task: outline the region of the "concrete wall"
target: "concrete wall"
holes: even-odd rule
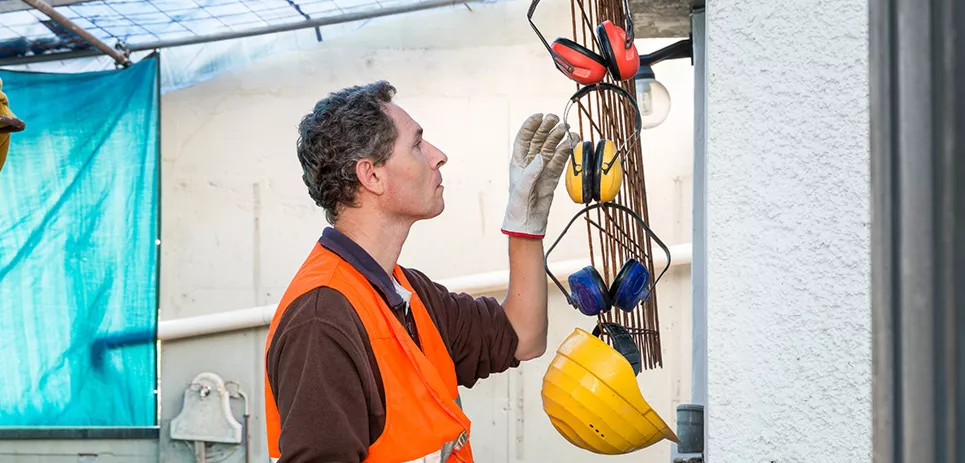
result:
[[[708,125],[707,129],[708,327],[708,405],[709,461],[716,462],[828,462],[869,461],[871,454],[871,351],[869,247],[868,34],[867,2],[859,0],[819,2],[707,2]]]
[[[316,48],[281,54],[163,98],[162,145],[163,149],[161,319],[167,320],[275,303],[325,225],[324,215],[308,198],[294,151],[297,121],[326,93],[350,85],[386,78],[400,89],[397,99],[425,128],[427,138],[449,155],[444,169],[447,209],[440,217],[414,226],[400,263],[421,269],[436,279],[507,269],[506,239],[499,230],[507,197],[507,162],[518,125],[532,112],[561,113],[575,86],[557,71],[526,20],[527,1],[515,1],[411,14],[369,24],[353,37],[319,44]],[[541,380],[555,348],[577,326],[590,327],[592,320],[576,313],[551,286],[550,353],[518,369],[486,379],[465,394],[464,402],[474,423],[474,448],[480,462],[604,460],[574,447],[557,434],[542,411],[539,393]],[[265,329],[164,343],[161,360],[161,462],[191,461],[191,448],[167,438],[169,421],[180,412],[184,388],[203,370],[240,383],[251,398],[252,455],[264,457],[262,363]],[[688,60],[660,64],[657,73],[673,95],[674,106],[665,124],[643,134],[651,224],[668,245],[690,241],[690,173],[692,169],[692,68]],[[658,288],[665,368],[638,376],[643,394],[663,417],[673,423],[676,403],[689,398],[689,270],[685,265],[668,272]],[[568,2],[547,2],[540,5],[536,20],[550,39],[571,29]],[[579,207],[570,202],[561,183],[547,232],[553,239]],[[576,226],[552,256],[554,261],[586,257],[586,238]],[[671,444],[664,442],[615,461],[668,461]],[[654,50],[672,41],[640,41],[641,50]],[[232,400],[239,420],[241,402]],[[240,451],[224,461],[240,461]]]
[[[14,440],[0,441],[0,463],[156,463],[159,450],[158,441],[151,439],[112,440],[93,439],[84,440]]]

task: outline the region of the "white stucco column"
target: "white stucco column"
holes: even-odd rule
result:
[[[834,462],[871,461],[871,374],[868,33],[867,1],[859,0],[797,2],[730,2],[709,0],[706,9],[707,142],[706,146],[707,306],[707,458],[711,463],[746,462]]]

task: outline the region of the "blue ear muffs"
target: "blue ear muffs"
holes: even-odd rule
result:
[[[615,307],[627,312],[632,312],[642,300],[649,300],[656,285],[670,267],[671,257],[669,249],[652,231],[643,219],[628,207],[612,202],[597,202],[583,208],[573,216],[562,232],[549,248],[544,257],[544,267],[547,274],[566,297],[567,303],[586,315],[591,316],[606,312]],[[549,256],[575,221],[587,212],[598,208],[616,209],[626,213],[646,231],[666,256],[666,265],[652,282],[649,270],[637,259],[631,258],[626,261],[609,286],[593,266],[587,266],[569,276],[568,281],[570,288],[569,293],[549,269]]]
[[[608,288],[605,282],[596,269],[591,266],[587,266],[571,275],[568,279],[570,289],[578,309],[586,315],[592,316],[607,312],[613,307],[629,312],[633,310],[646,292],[649,281],[649,272],[638,260],[628,259]]]
[[[628,312],[633,310],[646,292],[650,276],[648,270],[638,261],[632,258],[627,260],[612,283],[609,290],[610,297],[613,306],[620,309]]]
[[[568,281],[571,292],[578,308],[585,315],[592,316],[609,311],[611,307],[610,295],[608,290],[604,281],[595,268],[591,266],[587,266],[569,276]]]

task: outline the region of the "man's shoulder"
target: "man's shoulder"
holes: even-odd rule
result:
[[[336,289],[324,286],[319,286],[308,291],[295,299],[287,306],[278,322],[272,344],[280,339],[296,335],[300,333],[320,330],[337,337],[344,337],[346,341],[362,339],[362,328],[357,314],[346,297]]]
[[[337,290],[326,286],[318,286],[293,299],[284,310],[281,322],[287,321],[289,325],[296,323],[302,323],[312,321],[322,321],[343,319],[342,314],[347,309],[351,309],[351,305],[345,296]]]

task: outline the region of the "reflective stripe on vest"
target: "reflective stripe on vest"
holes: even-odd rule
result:
[[[422,350],[414,342],[378,292],[361,273],[333,252],[317,243],[299,270],[280,302],[270,326],[265,349],[266,355],[278,323],[287,307],[300,296],[318,287],[329,287],[341,293],[356,310],[368,336],[384,385],[386,408],[386,419],[382,434],[369,448],[366,463],[420,461],[473,462],[470,442],[470,421],[461,409],[454,366],[440,335],[418,295],[412,288],[399,266],[392,271],[397,281],[412,294],[410,304]],[[279,449],[280,419],[273,394],[266,375],[264,379],[269,458],[279,458],[283,449]],[[426,460],[434,455],[438,460]]]

